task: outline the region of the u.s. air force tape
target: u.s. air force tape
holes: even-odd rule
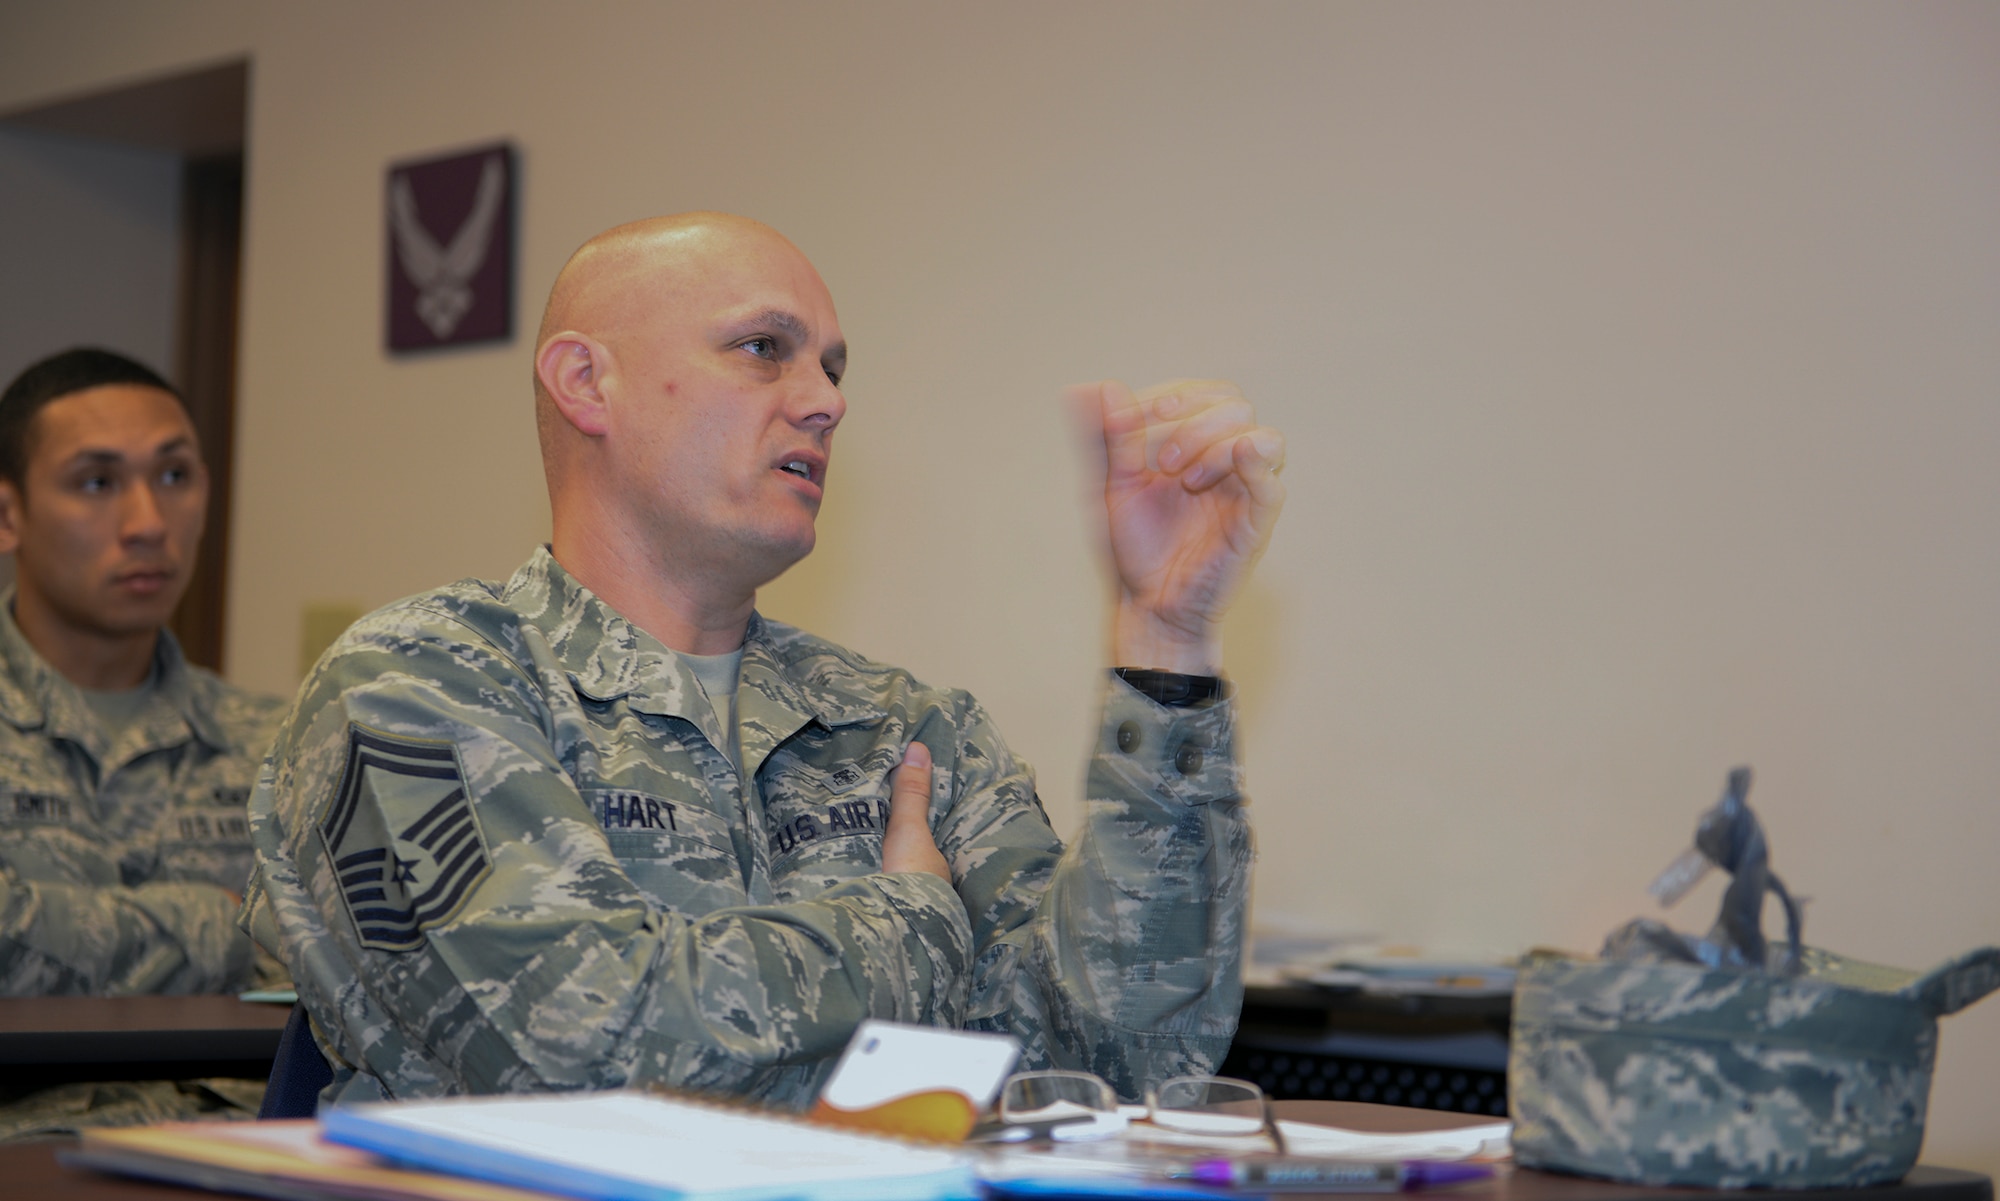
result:
[[[400,738],[350,724],[347,760],[336,798],[318,826],[325,849],[337,875],[343,901],[363,946],[400,952],[421,945],[422,931],[450,918],[490,869],[490,858],[451,742]]]

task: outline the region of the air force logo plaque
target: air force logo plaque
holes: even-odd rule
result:
[[[509,143],[499,143],[447,156],[393,164],[388,171],[386,198],[387,257],[386,338],[390,351],[411,351],[512,339],[516,154]]]
[[[399,738],[354,724],[350,729],[347,761],[335,800],[318,827],[348,913],[362,945],[379,950],[408,951],[421,944],[423,931],[451,918],[490,869],[490,856],[451,743]]]

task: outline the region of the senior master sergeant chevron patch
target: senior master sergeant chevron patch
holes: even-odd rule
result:
[[[355,724],[349,727],[348,756],[336,799],[320,823],[320,835],[338,876],[346,909],[363,946],[402,952],[420,946],[423,931],[448,919],[490,870],[490,858],[451,742],[399,738]]]

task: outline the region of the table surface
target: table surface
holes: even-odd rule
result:
[[[274,1056],[291,1006],[244,1002],[227,995],[76,997],[0,998],[0,1066],[101,1063],[135,1064],[261,1058],[267,1062]]]
[[[193,1196],[192,1192],[172,1186],[119,1179],[61,1165],[55,1155],[74,1141],[59,1140],[0,1146],[0,1181],[6,1182],[5,1194],[16,1201],[167,1201]],[[1523,1170],[1444,1190],[1453,1201],[1685,1201],[1705,1195],[1699,1190],[1650,1188]],[[1779,1201],[1994,1201],[1991,1180],[1982,1174],[1920,1165],[1901,1184],[1867,1189],[1761,1192],[1754,1195]],[[1482,1124],[1493,1119],[1355,1102],[1296,1101],[1275,1103],[1281,1117],[1386,1133]]]

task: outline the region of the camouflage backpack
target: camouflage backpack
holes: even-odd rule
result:
[[[1922,974],[1853,960],[1801,944],[1799,907],[1770,870],[1764,837],[1745,801],[1750,772],[1738,769],[1720,801],[1702,820],[1695,847],[1656,882],[1653,892],[1671,905],[1711,863],[1733,874],[1717,927],[1700,940],[1643,919],[1616,930],[1595,962],[1546,953],[1529,957],[1517,979],[1508,1074],[1516,1159],[1519,1164],[1652,1185],[1799,1188],[1872,1185],[1900,1179],[1918,1156],[1936,1047],[1936,1021],[2000,987],[2000,947],[1975,950]],[[1765,892],[1777,893],[1787,914],[1788,939],[1767,947],[1759,921]]]

